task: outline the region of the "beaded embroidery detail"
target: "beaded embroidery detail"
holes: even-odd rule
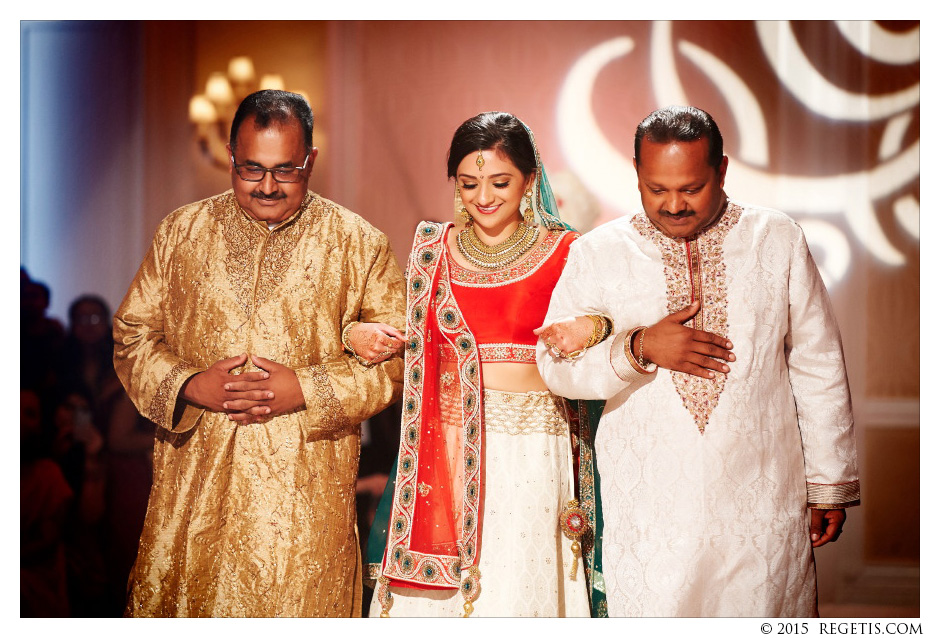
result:
[[[484,389],[484,399],[487,412],[486,433],[498,433],[510,435],[524,435],[540,433],[556,436],[566,436],[570,430],[565,415],[564,400],[546,391],[535,391],[522,393],[506,392]]]
[[[264,302],[282,282],[291,255],[299,240],[322,216],[329,206],[322,200],[308,192],[296,215],[282,227],[265,235],[262,228],[241,211],[233,194],[228,192],[212,209],[212,213],[221,225],[227,249],[225,267],[231,287],[238,303],[247,317],[251,315],[253,306]]]
[[[312,408],[315,413],[329,415],[328,422],[338,430],[349,425],[345,410],[340,402],[336,397],[324,364],[310,365],[311,375],[315,392],[315,406],[308,406],[308,409]]]
[[[171,404],[175,404],[176,396],[171,397],[171,390],[182,373],[190,367],[186,362],[179,362],[173,367],[162,381],[149,406],[148,413],[148,417],[155,423],[162,425],[168,429],[172,429],[172,423],[170,423],[167,416],[168,408]],[[169,411],[172,416],[172,410]]]
[[[740,218],[741,208],[729,201],[725,212],[716,224],[690,240],[669,238],[654,227],[645,214],[638,214],[632,218],[632,225],[641,235],[656,244],[662,256],[667,289],[667,313],[674,313],[689,305],[693,299],[700,299],[703,309],[696,315],[694,327],[727,337],[728,331],[728,308],[726,271],[723,256],[724,239]],[[716,406],[725,385],[726,375],[716,371],[714,379],[709,379],[673,371],[671,371],[673,383],[685,406],[695,421],[700,433],[704,433],[710,416]]]
[[[494,344],[478,344],[480,363],[501,362],[513,362],[534,364],[536,360],[535,355],[536,346],[532,345],[508,343],[498,343]],[[442,361],[456,361],[457,357],[455,349],[444,344],[440,349],[440,356]]]
[[[407,313],[403,412],[398,474],[390,516],[389,537],[382,574],[387,578],[442,587],[459,588],[480,580],[474,566],[480,532],[479,517],[483,439],[479,397],[482,387],[475,339],[469,330],[449,287],[443,283],[432,292],[431,287],[438,269],[443,269],[442,282],[448,279],[448,264],[443,240],[450,225],[422,222],[417,229],[407,271]],[[416,500],[415,495],[428,487],[418,482],[417,462],[420,447],[423,380],[425,375],[424,346],[427,318],[433,312],[442,335],[448,342],[457,364],[458,379],[449,379],[450,383],[459,383],[464,437],[463,461],[464,483],[464,498],[458,535],[458,556],[453,557],[416,552],[409,547]],[[461,581],[462,573],[471,575]]]

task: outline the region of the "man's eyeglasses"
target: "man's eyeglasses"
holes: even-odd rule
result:
[[[266,173],[270,172],[275,181],[281,183],[295,183],[301,181],[303,172],[306,167],[310,157],[309,152],[305,159],[303,166],[297,167],[286,167],[266,168],[258,165],[246,164],[239,165],[235,163],[234,155],[230,155],[233,167],[241,180],[252,182],[259,182],[263,180]]]

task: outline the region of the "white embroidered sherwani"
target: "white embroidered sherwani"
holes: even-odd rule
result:
[[[573,244],[566,267],[553,294],[546,323],[570,316],[603,313],[613,318],[615,336],[588,351],[580,361],[551,358],[541,341],[536,352],[539,369],[551,391],[566,397],[608,400],[595,440],[603,513],[603,568],[610,616],[807,616],[816,614],[815,571],[809,533],[810,508],[857,505],[859,492],[852,414],[839,332],[828,297],[798,224],[777,211],[731,203],[719,221],[691,241],[670,239],[658,231],[643,214],[617,220],[588,233]],[[628,363],[622,346],[632,327],[652,324],[696,299],[703,301],[694,326],[730,338],[736,358],[729,373],[710,380],[662,369],[642,376]]]
[[[404,280],[384,235],[352,212],[309,192],[298,212],[272,229],[246,215],[229,192],[182,207],[164,220],[114,320],[115,369],[140,412],[158,424],[153,460],[154,478],[137,559],[129,581],[128,616],[357,616],[361,614],[361,571],[356,526],[355,490],[360,444],[359,423],[400,397],[403,362],[399,356],[367,369],[342,350],[341,329],[354,320],[382,322],[404,327]],[[292,368],[298,376],[305,406],[256,424],[239,425],[223,413],[200,409],[176,399],[185,380],[217,361],[244,353],[255,354]]]

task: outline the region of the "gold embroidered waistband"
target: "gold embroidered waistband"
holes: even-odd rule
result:
[[[489,344],[478,344],[481,363],[505,362],[526,363],[534,364],[536,360],[535,355],[535,345],[508,343],[493,343]],[[440,347],[440,356],[442,361],[457,361],[456,352],[452,346],[445,344]]]
[[[565,413],[564,400],[548,391],[535,391],[520,393],[484,389],[484,422],[487,433],[501,433],[515,435],[542,433],[559,436],[567,435],[569,430]]]

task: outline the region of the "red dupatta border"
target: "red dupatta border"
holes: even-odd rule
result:
[[[479,354],[476,341],[461,313],[450,287],[446,240],[451,223],[421,222],[417,227],[407,269],[407,317],[403,405],[397,481],[390,512],[388,539],[381,573],[394,584],[422,588],[460,588],[468,601],[479,588],[478,553],[481,531],[483,459],[482,388]],[[460,437],[461,504],[454,503],[452,486],[443,486],[442,477],[454,476],[453,463],[448,464],[445,435],[441,433],[448,415],[459,415],[463,423],[457,424]],[[454,405],[457,394],[440,392],[439,384],[451,382],[455,375],[459,380],[459,405]],[[457,362],[441,362],[439,352],[445,342],[456,352]]]

